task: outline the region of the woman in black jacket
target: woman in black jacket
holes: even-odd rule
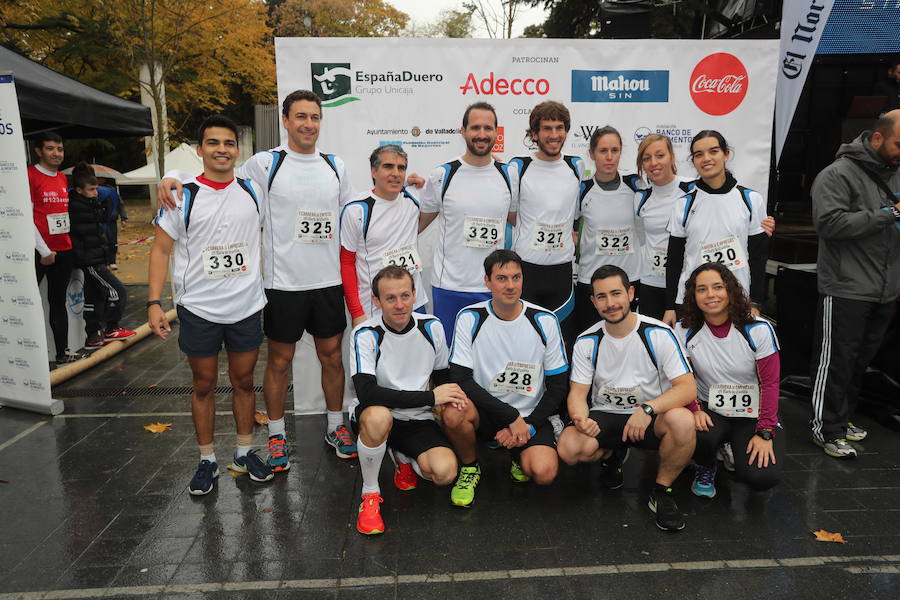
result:
[[[124,310],[127,294],[124,286],[107,267],[108,243],[104,228],[105,210],[98,197],[98,182],[89,165],[81,163],[73,169],[74,188],[69,194],[70,235],[72,239],[75,266],[82,269],[84,274],[84,315],[87,337],[85,348],[90,349],[99,348],[108,342],[133,336],[136,332],[118,327]]]

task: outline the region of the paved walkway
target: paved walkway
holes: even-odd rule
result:
[[[324,416],[286,417],[294,467],[267,486],[223,473],[213,494],[196,499],[185,492],[197,460],[186,387],[190,385],[189,370],[173,339],[165,343],[154,337],[54,390],[66,403],[66,413],[52,419],[7,408],[0,410],[0,480],[0,504],[6,517],[0,536],[0,598],[384,598],[762,598],[900,598],[900,446],[897,435],[863,418],[858,423],[871,431],[857,460],[845,463],[827,457],[805,439],[805,402],[782,397],[782,415],[789,438],[783,482],[772,491],[755,495],[723,473],[713,502],[692,497],[684,474],[675,489],[688,526],[680,533],[659,532],[646,505],[646,491],[653,480],[653,457],[635,451],[625,468],[625,488],[614,493],[599,488],[595,469],[563,468],[555,485],[545,489],[510,482],[506,452],[483,450],[484,474],[475,506],[468,511],[448,506],[448,491],[425,483],[411,493],[394,489],[387,460],[382,473],[386,534],[369,539],[354,530],[360,483],[356,461],[340,461],[322,441]],[[219,395],[216,443],[219,457],[228,457],[234,441],[227,393]],[[811,530],[841,531],[848,544],[816,542]],[[154,421],[172,422],[172,430],[155,436],[142,427]],[[142,314],[142,288],[136,288],[132,315]],[[260,426],[253,440],[262,447],[267,432]],[[261,382],[262,360],[255,379]]]

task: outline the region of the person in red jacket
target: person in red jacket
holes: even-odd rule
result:
[[[66,354],[68,334],[68,320],[66,304],[66,293],[73,265],[72,259],[67,184],[66,176],[58,171],[64,157],[63,140],[57,133],[45,132],[33,140],[37,162],[27,169],[35,228],[44,244],[38,243],[35,262],[38,284],[46,275],[48,283],[49,322],[54,338],[57,364],[76,360],[80,356]]]

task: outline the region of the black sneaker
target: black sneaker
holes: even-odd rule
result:
[[[656,515],[656,524],[659,529],[666,531],[679,531],[685,527],[685,522],[678,508],[673,495],[671,487],[665,488],[664,492],[660,490],[659,486],[654,486],[649,497],[648,506]]]
[[[612,455],[603,461],[601,465],[602,469],[601,482],[607,489],[614,490],[622,488],[624,481],[622,466],[627,459],[630,453],[630,448],[620,449],[613,451]]]
[[[206,460],[201,460],[199,464],[196,472],[189,484],[189,492],[193,495],[204,495],[213,490],[214,480],[219,474],[217,463]]]

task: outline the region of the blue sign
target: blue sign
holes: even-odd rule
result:
[[[844,54],[859,53],[863,54],[900,53],[900,0],[835,0],[825,28],[820,38],[817,54]]]
[[[643,70],[608,71],[572,70],[572,102],[668,102],[669,94],[669,71],[663,70],[647,71]]]

